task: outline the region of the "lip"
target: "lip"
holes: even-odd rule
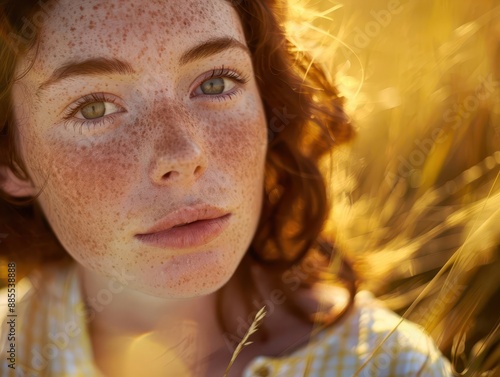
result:
[[[201,246],[211,241],[217,237],[228,227],[231,214],[219,208],[205,205],[190,207],[185,207],[171,213],[161,220],[154,226],[144,233],[134,235],[137,239],[144,243],[155,247],[180,249]]]

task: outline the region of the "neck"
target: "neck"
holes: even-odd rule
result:
[[[125,287],[119,293],[111,293],[109,289],[110,285],[110,279],[100,276],[80,266],[78,271],[82,289],[82,293],[88,308],[93,312],[92,319],[88,324],[88,328],[93,346],[94,354],[107,355],[111,352],[117,353],[130,354],[131,349],[149,350],[149,353],[171,350],[177,359],[185,359],[186,363],[191,363],[205,359],[209,359],[212,355],[230,353],[223,337],[223,332],[218,323],[216,315],[216,293],[204,296],[185,299],[169,299],[154,297]]]

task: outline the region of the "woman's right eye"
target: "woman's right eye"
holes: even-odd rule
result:
[[[119,107],[113,103],[109,102],[100,101],[98,102],[92,102],[80,107],[80,109],[75,113],[75,117],[81,119],[94,120],[120,111]],[[76,115],[82,115],[80,117]]]
[[[79,126],[80,134],[84,126],[88,127],[92,126],[94,128],[103,126],[105,124],[113,121],[114,115],[126,112],[124,108],[117,104],[113,97],[102,93],[94,93],[83,97],[67,109],[63,117],[66,125],[73,125],[73,128]]]

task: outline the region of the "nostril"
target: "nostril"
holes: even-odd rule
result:
[[[163,179],[167,179],[175,177],[180,173],[173,171],[171,171],[169,172],[165,174],[164,173]]]

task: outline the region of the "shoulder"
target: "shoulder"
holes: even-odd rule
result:
[[[80,301],[80,295],[76,271],[73,264],[64,263],[50,265],[34,271],[16,284],[14,315],[14,321],[12,325],[6,323],[12,318],[5,315],[13,313],[2,313],[2,334],[0,340],[0,351],[4,353],[12,349],[16,367],[15,371],[11,368],[6,360],[0,360],[0,375],[10,376],[15,372],[28,376],[38,376],[50,374],[53,368],[58,368],[62,365],[67,365],[61,360],[67,360],[75,350],[82,348],[82,342],[81,337],[76,335],[84,333],[84,323],[76,307]]]
[[[339,323],[321,330],[314,335],[306,346],[285,357],[276,358],[270,357],[257,357],[249,367],[250,371],[269,369],[269,375],[291,376],[295,373],[306,373],[311,377],[344,376],[353,376],[366,377],[371,376],[384,377],[424,376],[429,377],[451,376],[451,369],[447,360],[443,357],[431,338],[420,326],[405,320],[387,308],[369,292],[362,291],[357,294],[354,307]]]
[[[448,361],[444,358],[431,337],[426,333],[424,329],[416,324],[404,319],[387,308],[369,292],[362,291],[357,294],[354,310],[343,325],[329,331],[324,340],[327,345],[330,340],[340,345],[350,347],[362,362],[360,376],[370,376],[374,375],[381,376],[448,376],[452,374]],[[341,339],[345,340],[342,345]]]
[[[18,281],[10,287],[0,288],[0,297],[2,305],[0,305],[0,316],[3,320],[9,313],[15,311],[18,315],[37,303],[44,302],[48,299],[61,299],[65,289],[67,289],[70,279],[74,274],[74,265],[70,263],[58,263],[48,265],[31,271],[29,275]],[[12,306],[7,305],[10,301]]]

